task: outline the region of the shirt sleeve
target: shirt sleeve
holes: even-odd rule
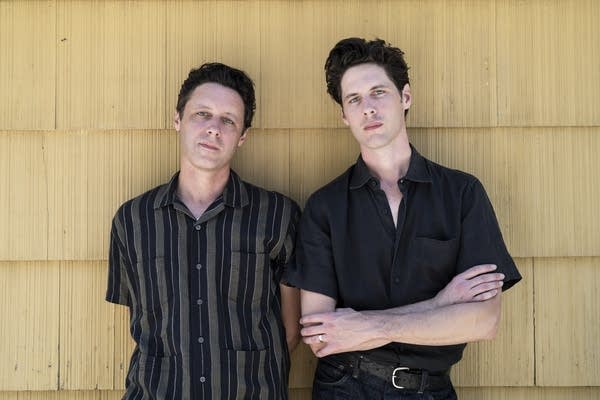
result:
[[[320,202],[314,194],[309,199],[302,214],[296,243],[297,261],[295,267],[289,276],[289,281],[292,285],[302,289],[323,294],[337,300],[338,294],[337,276],[335,270],[331,233],[328,214],[327,214],[325,202]]]
[[[110,236],[108,279],[106,301],[117,304],[129,306],[131,305],[130,297],[127,282],[127,266],[128,264],[126,256],[125,247],[122,242],[120,236],[123,230],[117,214],[113,219]]]
[[[505,245],[494,210],[482,184],[475,178],[463,195],[462,216],[462,223],[460,239],[460,248],[457,263],[458,274],[475,265],[492,263],[497,265],[497,271],[505,275],[503,290],[507,290],[521,280],[521,276]]]

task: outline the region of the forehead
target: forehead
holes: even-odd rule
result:
[[[217,83],[209,82],[197,86],[192,92],[186,104],[186,108],[189,107],[203,107],[213,109],[217,111],[226,112],[242,116],[244,112],[244,104],[242,98],[235,90]]]
[[[395,87],[394,83],[390,79],[382,66],[370,63],[353,66],[346,70],[341,80],[341,85],[342,97],[350,93],[358,93],[369,90],[376,86],[388,86]]]

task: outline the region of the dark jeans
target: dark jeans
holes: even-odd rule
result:
[[[358,400],[362,399],[367,400],[456,400],[457,396],[451,384],[445,389],[434,391],[425,390],[424,393],[417,393],[418,390],[398,389],[393,386],[391,380],[387,381],[375,376],[365,373],[361,371],[355,379],[350,371],[344,371],[324,360],[319,360],[315,374],[313,386],[313,400]]]

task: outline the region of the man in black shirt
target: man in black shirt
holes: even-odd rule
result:
[[[449,368],[460,360],[465,343],[493,338],[497,330],[501,308],[501,293],[520,280],[520,275],[504,244],[493,209],[481,183],[473,176],[435,164],[421,156],[408,140],[405,118],[412,101],[406,64],[401,50],[378,40],[368,42],[363,39],[351,38],[340,41],[331,51],[325,65],[328,92],[342,108],[342,118],[360,145],[361,154],[357,162],[342,175],[312,195],[308,200],[301,220],[297,244],[297,270],[290,274],[290,282],[301,289],[303,336],[319,359],[313,387],[313,397],[319,399],[364,399],[379,398],[452,399],[457,397],[448,376]]]
[[[298,290],[284,284],[283,277],[286,269],[294,264],[294,246],[299,207],[291,200],[278,193],[264,190],[241,180],[229,166],[235,151],[247,138],[255,107],[254,84],[244,72],[219,63],[209,63],[191,71],[180,90],[174,121],[180,144],[180,170],[169,182],[128,201],[119,208],[113,220],[110,246],[107,300],[130,308],[130,332],[136,344],[128,370],[124,400],[239,399],[288,399],[289,354],[299,341],[299,325],[300,311]]]

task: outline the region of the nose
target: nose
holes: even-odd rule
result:
[[[211,135],[215,135],[217,137],[221,136],[220,135],[220,127],[217,125],[219,124],[213,124],[207,129],[207,133]]]
[[[364,116],[367,116],[376,114],[376,110],[374,106],[369,102],[364,102],[363,112]]]

